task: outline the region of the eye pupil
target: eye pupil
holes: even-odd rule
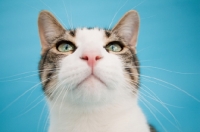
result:
[[[113,51],[117,51],[119,48],[119,47],[112,45],[112,49]]]
[[[113,45],[112,46],[111,44],[111,48],[114,52],[115,48]]]
[[[69,45],[67,44],[65,44],[65,49],[66,51],[69,47]]]

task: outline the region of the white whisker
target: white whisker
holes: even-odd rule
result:
[[[44,101],[45,98],[44,98],[38,102],[33,106],[25,112],[21,114],[14,118],[18,118],[24,115],[33,109],[39,104],[43,101]]]
[[[58,15],[57,15],[56,14],[44,1],[40,0],[40,2],[42,2],[45,6],[51,10],[51,13],[52,11],[54,15],[55,13],[56,16],[65,27],[66,27],[66,26],[62,20],[60,19]]]
[[[146,1],[147,0],[144,0],[135,6],[130,9],[135,9]]]
[[[0,80],[11,78],[18,76],[20,76],[26,74],[33,73],[38,72],[36,73],[40,72],[41,73],[47,71],[59,70],[59,68],[54,68],[56,69],[50,69],[38,70],[30,71],[17,74],[11,76],[0,78]]]
[[[65,12],[67,16],[67,20],[69,25],[72,30],[73,28],[72,24],[69,20],[69,16],[67,10],[66,5],[64,1],[65,0],[62,0],[65,10]]]
[[[135,67],[142,68],[149,68],[156,69],[168,72],[179,74],[192,75],[199,75],[200,73],[191,73],[187,72],[189,73],[185,72],[182,72],[174,71],[163,68],[152,66],[134,66],[130,65],[132,66],[126,66],[123,68],[131,68]],[[140,61],[139,60],[139,62],[140,62]]]
[[[44,112],[44,110],[47,105],[47,104],[46,102],[42,109],[42,111],[40,115],[40,116],[37,127],[37,132],[39,131],[40,121],[41,123],[42,116]]]
[[[173,84],[160,79],[153,77],[142,75],[140,75],[140,76],[153,79],[164,83],[169,85],[175,88],[189,96],[195,100],[199,102],[200,102],[200,100],[190,94],[184,90]]]
[[[173,118],[175,121],[177,125],[179,125],[179,122],[178,121],[168,108],[168,106],[167,108],[164,102],[163,104],[163,100],[162,102],[160,98],[157,97],[159,96],[155,96],[157,95],[149,88],[143,84],[142,84],[145,88],[149,90],[156,98],[156,100],[157,98],[160,103],[168,112]],[[143,88],[143,90],[144,90],[144,89]],[[173,124],[173,123],[172,122],[172,124]],[[179,128],[180,127],[178,127],[178,128]]]
[[[120,7],[114,15],[109,25],[108,29],[110,29],[114,20],[116,16],[119,12],[126,4],[129,0],[126,0],[124,4]]]
[[[26,5],[37,11],[39,11],[41,10],[28,4],[24,2],[20,1],[21,3]]]
[[[153,15],[148,17],[142,18],[139,19],[142,20],[152,18],[156,16],[157,15]]]
[[[27,78],[32,77],[38,75],[38,73],[36,74],[34,74],[27,76],[19,78],[9,80],[1,81],[0,82],[12,82],[16,81]]]
[[[153,112],[147,105],[148,104],[146,104],[142,101],[144,105],[150,112],[161,126],[164,130],[166,132],[168,131],[166,129],[158,118]],[[144,99],[146,101],[143,97],[142,99]],[[149,103],[148,100],[147,103]],[[140,101],[140,98],[139,99]]]
[[[73,30],[74,28],[72,16],[71,9],[71,0],[69,0],[69,3],[70,15],[71,13],[70,18],[70,22]]]
[[[173,87],[174,88],[175,88],[185,94],[189,96],[195,100],[199,102],[200,102],[200,100],[195,97],[194,96],[190,94],[186,91],[173,84],[168,82],[161,79],[158,79],[158,78],[145,75],[139,74],[130,73],[126,73],[126,74],[130,74],[137,75],[142,77],[151,79],[159,81],[165,84],[169,84],[168,85]]]
[[[43,83],[49,80],[51,78],[48,78],[44,80],[39,83],[38,83],[29,89],[27,90],[19,96],[13,101],[9,104],[3,109],[0,111],[0,115],[1,114],[6,110],[13,104],[26,94],[30,91],[36,88]],[[58,76],[56,75],[52,77]]]

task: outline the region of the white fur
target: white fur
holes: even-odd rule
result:
[[[95,29],[87,30],[89,29],[78,29],[76,33],[75,42],[78,48],[74,53],[68,56],[61,60],[60,65],[60,69],[58,77],[58,83],[54,90],[54,92],[51,99],[48,99],[49,104],[50,108],[50,125],[49,132],[149,132],[149,128],[145,118],[137,103],[137,95],[133,93],[134,86],[130,86],[130,85],[126,80],[124,74],[122,62],[118,56],[113,54],[106,51],[103,46],[107,41],[103,30]],[[90,53],[92,52],[97,53],[103,57],[99,60],[98,60],[96,65],[94,66],[93,73],[95,77],[89,77],[92,72],[91,67],[88,65],[86,60],[81,59],[81,56],[86,53]]]

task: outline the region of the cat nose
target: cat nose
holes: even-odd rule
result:
[[[103,57],[99,54],[95,53],[86,53],[88,54],[83,54],[81,58],[83,60],[87,61],[87,62],[90,67],[94,67],[94,66],[97,62],[97,61],[101,59]]]

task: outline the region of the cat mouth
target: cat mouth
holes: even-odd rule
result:
[[[106,84],[98,77],[93,74],[90,75],[84,79],[79,83],[78,83],[77,87],[78,87],[84,83],[88,83],[92,85],[94,84],[92,83],[96,83],[94,82],[98,81],[106,86]]]

